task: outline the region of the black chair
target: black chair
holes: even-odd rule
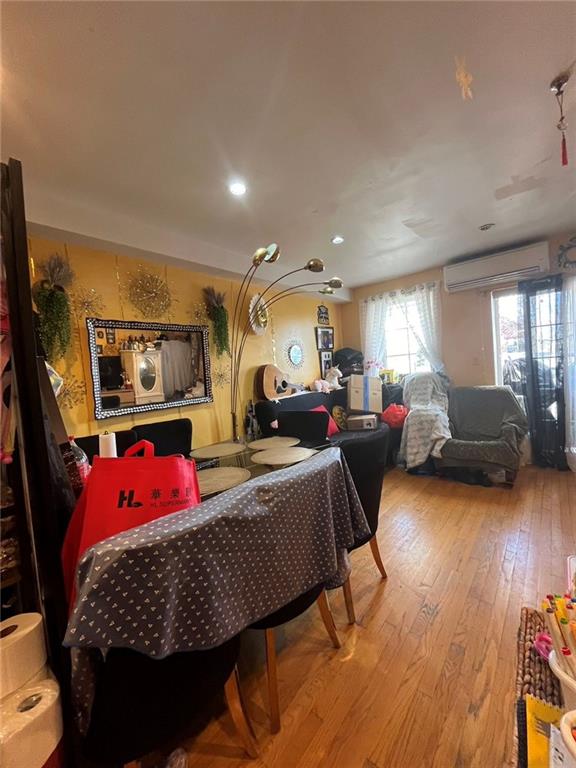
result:
[[[356,440],[342,440],[340,447],[349,469],[365,513],[370,530],[370,535],[366,540],[355,545],[353,550],[369,542],[373,557],[383,579],[388,577],[381,557],[376,536],[379,518],[379,511],[383,482],[387,461],[390,430],[379,429]],[[283,433],[307,441],[309,445],[314,445],[314,441],[321,441],[321,447],[326,444],[324,438],[327,432],[328,414],[317,412],[300,412],[296,411],[278,415],[279,429],[281,422]],[[349,577],[343,587],[349,623],[355,623],[355,616],[350,581]],[[316,417],[324,417],[322,422]]]
[[[90,463],[92,463],[94,456],[99,454],[99,435],[90,435],[88,436],[75,438],[75,442],[86,454]],[[123,456],[125,450],[135,444],[138,439],[135,430],[124,430],[116,432],[116,438],[117,452],[118,456]]]
[[[335,648],[341,648],[340,643],[323,584],[320,584],[309,590],[278,610],[264,618],[250,625],[251,629],[265,630],[268,693],[270,714],[270,727],[272,733],[277,733],[280,729],[280,715],[277,676],[277,665],[275,628],[289,622],[303,613],[316,601],[325,627]]]
[[[125,450],[140,440],[147,440],[155,444],[155,454],[159,456],[167,456],[177,454],[181,454],[188,458],[191,450],[192,436],[192,423],[190,419],[183,418],[137,425],[130,430],[116,431],[117,456],[123,456]],[[75,438],[76,442],[86,453],[90,462],[99,452],[99,435],[94,435]]]
[[[378,430],[363,440],[345,444],[341,448],[359,496],[370,530],[370,536],[364,541],[360,542],[353,547],[349,551],[356,549],[369,543],[374,560],[383,580],[388,577],[382,561],[376,536],[379,522],[379,513],[383,482],[387,462],[389,431],[382,431]],[[354,624],[355,618],[349,578],[343,587],[349,622]]]
[[[315,448],[322,447],[330,447],[330,443],[327,438],[329,416],[328,412],[293,411],[278,414],[278,435],[283,436],[296,437],[300,439],[302,446]]]
[[[160,660],[155,659],[130,649],[112,648],[107,652],[105,660],[100,655],[95,659],[96,687],[89,729],[82,745],[84,754],[87,759],[106,766],[129,765],[136,768],[141,758],[183,734],[195,716],[206,710],[223,687],[231,716],[246,751],[250,757],[257,757],[257,745],[240,694],[236,664],[240,648],[240,636],[238,635],[217,647],[206,651],[176,653]]]
[[[167,456],[181,453],[186,458],[190,454],[192,442],[192,422],[189,418],[172,419],[168,423],[169,427],[167,430],[167,422],[159,422],[135,425],[134,429],[138,440],[147,440],[153,443],[155,447],[155,456]]]

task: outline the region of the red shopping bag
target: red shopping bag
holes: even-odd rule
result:
[[[179,455],[164,457],[154,457],[154,444],[143,440],[130,447],[122,458],[106,458],[94,457],[93,466],[68,526],[62,551],[62,560],[65,584],[70,607],[74,599],[74,580],[77,563],[86,549],[96,543],[117,534],[175,512],[196,505],[201,501],[195,463]],[[132,455],[142,450],[145,454],[140,458]]]
[[[384,411],[381,416],[382,421],[387,424],[391,428],[399,428],[403,427],[404,422],[408,414],[408,409],[406,406],[397,404],[390,404]]]

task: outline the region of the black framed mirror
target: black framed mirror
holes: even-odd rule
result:
[[[133,321],[107,320],[99,318],[86,318],[95,408],[95,419],[101,419],[168,408],[213,402],[207,326]]]

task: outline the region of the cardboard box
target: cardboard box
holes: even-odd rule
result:
[[[348,411],[361,411],[378,413],[382,413],[382,383],[380,378],[356,375],[350,375],[348,383]]]
[[[378,422],[377,416],[372,414],[365,414],[363,415],[359,415],[349,416],[347,419],[346,426],[347,430],[373,430],[377,428]]]

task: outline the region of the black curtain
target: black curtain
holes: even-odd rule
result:
[[[561,274],[544,278],[520,282],[518,287],[523,310],[525,337],[525,361],[522,388],[526,401],[532,448],[533,462],[540,466],[567,469],[565,453],[565,413],[563,371],[562,281]]]

